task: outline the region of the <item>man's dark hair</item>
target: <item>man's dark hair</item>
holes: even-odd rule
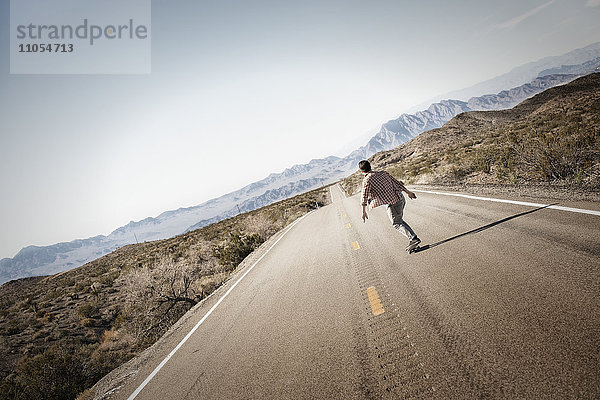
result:
[[[370,172],[371,170],[371,166],[368,160],[363,160],[359,162],[359,169],[364,172]]]

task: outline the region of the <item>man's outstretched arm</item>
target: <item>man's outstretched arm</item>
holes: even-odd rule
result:
[[[392,176],[390,174],[390,176],[396,187],[402,191],[407,193],[408,197],[412,199],[416,199],[416,194],[410,191],[404,186],[403,182],[399,181]]]
[[[401,190],[407,193],[408,197],[412,199],[416,199],[417,196],[416,195],[414,192],[408,190],[403,184],[404,183],[399,182]]]

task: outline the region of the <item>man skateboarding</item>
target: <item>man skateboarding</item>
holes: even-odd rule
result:
[[[388,173],[384,171],[372,171],[370,163],[365,160],[359,162],[359,168],[364,174],[362,185],[361,199],[362,209],[362,218],[364,223],[368,217],[366,210],[367,205],[373,208],[386,204],[388,215],[394,227],[409,239],[409,244],[406,250],[410,253],[418,247],[421,242],[410,226],[403,219],[403,211],[405,204],[405,200],[402,192],[406,192],[409,198],[416,199],[416,195],[412,192],[405,188],[402,182],[398,181]]]

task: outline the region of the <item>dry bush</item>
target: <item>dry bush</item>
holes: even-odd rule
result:
[[[6,398],[27,399],[54,399],[58,400],[75,398],[85,384],[87,378],[86,374],[85,355],[63,346],[53,346],[43,353],[30,358],[24,357],[19,363],[16,375],[2,382],[1,393],[5,394]]]
[[[254,214],[247,217],[243,224],[243,231],[249,234],[258,234],[261,238],[264,241],[271,236],[280,229],[278,226],[276,226],[273,220],[267,216],[263,214]]]
[[[195,264],[199,267],[201,276],[213,272],[217,263],[212,254],[212,245],[209,241],[199,238],[193,241],[185,252],[184,258],[191,264]]]
[[[208,291],[202,284],[201,278],[205,275],[214,273],[216,264],[213,257],[206,254],[208,248],[204,242],[195,247],[190,247],[188,254],[189,258],[184,257],[181,262],[176,262],[169,256],[162,256],[152,267],[146,266],[134,269],[121,278],[126,289],[125,306],[118,319],[119,328],[123,328],[137,340],[146,337],[153,338],[163,333],[188,310],[207,295]],[[192,259],[198,262],[190,262]]]
[[[213,254],[218,260],[219,264],[228,270],[232,271],[253,251],[262,244],[264,240],[257,233],[251,234],[244,234],[240,232],[235,232],[230,234],[225,243],[214,247]]]

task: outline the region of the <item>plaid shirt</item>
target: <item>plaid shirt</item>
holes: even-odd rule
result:
[[[397,180],[385,171],[372,171],[374,172],[367,173],[363,179],[362,185],[361,204],[365,206],[368,204],[373,208],[386,204],[394,204],[401,200],[403,184]]]

